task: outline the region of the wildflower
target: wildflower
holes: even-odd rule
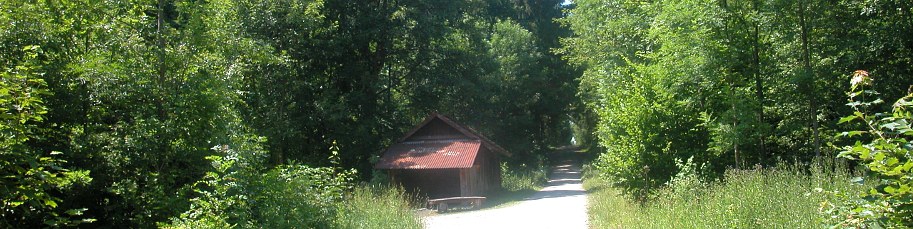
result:
[[[870,83],[871,79],[869,76],[868,72],[864,70],[858,70],[854,71],[853,76],[851,80],[851,86],[856,86],[862,84],[866,85]]]

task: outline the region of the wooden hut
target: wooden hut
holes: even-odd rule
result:
[[[387,171],[393,182],[401,185],[408,191],[415,191],[430,198],[488,196],[501,188],[500,156],[511,156],[507,151],[471,129],[463,126],[440,114],[433,113],[413,129],[386,150],[374,168]]]

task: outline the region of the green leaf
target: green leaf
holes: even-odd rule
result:
[[[82,215],[84,211],[88,210],[85,208],[82,208],[78,209],[70,209],[64,212],[67,214],[71,216],[75,216]]]
[[[890,194],[894,194],[896,191],[896,189],[894,187],[890,186],[886,186],[885,188],[884,186],[884,191]]]
[[[863,159],[869,159],[871,155],[871,151],[867,148],[859,146],[855,147],[853,149],[854,152],[858,152],[860,158]]]
[[[851,115],[852,116],[848,116],[841,118],[838,122],[838,124],[840,124],[854,120],[858,118],[859,118],[859,116]]]
[[[861,135],[867,133],[867,131],[848,131],[847,134],[848,132],[848,137],[851,137]]]
[[[863,185],[864,183],[864,178],[862,177],[855,177],[849,181],[856,184]]]
[[[894,130],[898,128],[901,124],[894,122],[890,122],[892,123],[887,123],[880,126],[882,128],[886,128],[892,130]]]
[[[43,202],[45,203],[43,204],[52,208],[56,208],[58,206],[56,202],[50,199],[45,199]]]

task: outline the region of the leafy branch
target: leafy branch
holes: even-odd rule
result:
[[[871,114],[866,110],[877,104],[883,103],[882,99],[865,100],[866,95],[878,96],[877,92],[866,88],[874,83],[873,78],[865,71],[860,70],[855,72],[852,77],[848,106],[853,107],[854,113],[839,120],[839,124],[858,120],[865,123],[866,130],[844,131],[837,137],[859,137],[870,140],[866,143],[859,141],[850,146],[844,146],[838,156],[854,160],[865,162],[865,166],[872,172],[878,183],[876,187],[861,195],[861,201],[853,202],[854,207],[847,212],[841,213],[846,215],[846,220],[834,227],[908,227],[913,226],[913,170],[913,143],[913,130],[910,125],[913,120],[913,92],[894,102],[891,113],[879,113]]]

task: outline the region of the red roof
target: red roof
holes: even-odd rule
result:
[[[417,141],[410,141],[398,143],[390,147],[380,159],[374,168],[381,169],[438,169],[461,168],[471,168],[482,144],[480,140],[462,139],[453,139],[449,140]]]

